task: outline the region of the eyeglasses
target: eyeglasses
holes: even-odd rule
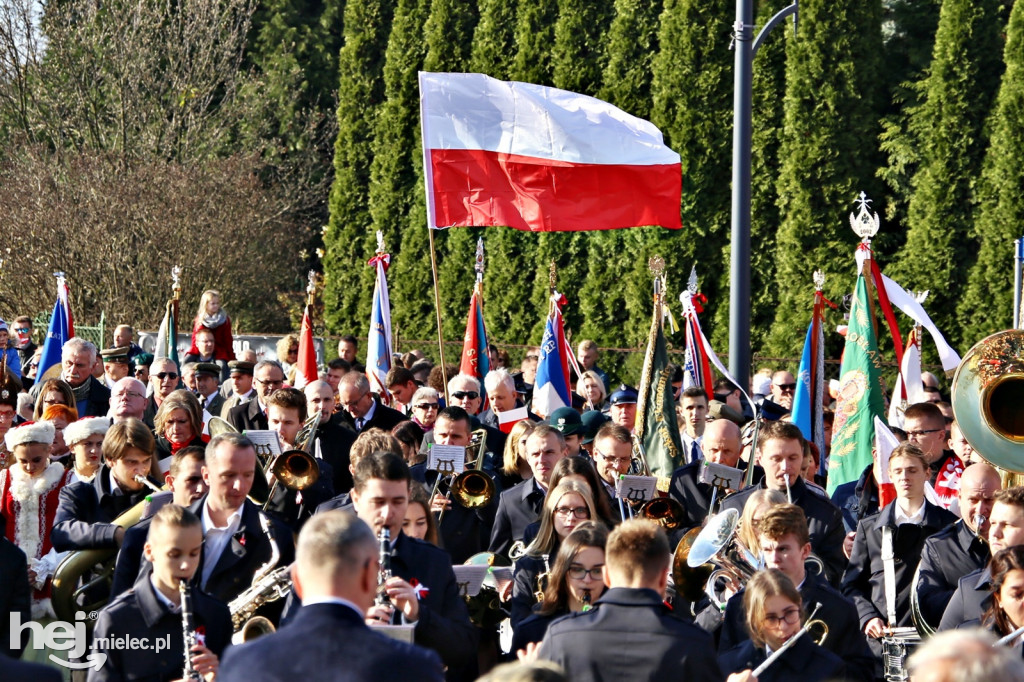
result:
[[[567,573],[570,578],[577,580],[583,580],[588,574],[594,581],[602,580],[602,570],[604,565],[603,564],[587,569],[579,565],[573,565],[569,567]]]
[[[457,391],[452,393],[452,397],[456,399],[462,400],[467,399],[474,400],[480,397],[480,393],[473,391]]]
[[[632,458],[630,457],[618,458],[610,456],[602,452],[595,447],[593,450],[594,455],[599,457],[610,463],[621,465],[625,465],[630,463]]]
[[[435,410],[439,409],[439,403],[421,403],[414,406],[415,408],[420,409],[425,411],[430,410]]]
[[[794,383],[780,384],[774,384],[782,391],[794,391],[797,385],[794,381]]]
[[[768,626],[775,627],[784,622],[791,625],[799,622],[800,616],[800,609],[793,607],[784,611],[781,616],[773,614],[766,614],[764,618],[765,622]]]
[[[158,379],[163,380],[168,378],[172,379],[178,379],[180,375],[174,372],[160,372],[155,375]]]
[[[255,379],[255,382],[265,386],[277,386],[279,387],[284,385],[284,380],[269,380]]]
[[[358,398],[352,401],[346,402],[340,402],[341,405],[348,408],[352,408],[358,405],[369,393],[364,393]]]
[[[936,433],[945,431],[945,429],[929,429],[927,430],[923,430],[907,431],[905,432],[908,439],[913,438],[921,438],[928,434]]]
[[[565,517],[572,516],[578,519],[584,519],[589,518],[589,508],[585,507],[558,507],[554,508],[554,514]]]
[[[137,392],[123,392],[125,393],[115,394],[113,397],[116,399],[136,399],[145,398],[145,395]]]

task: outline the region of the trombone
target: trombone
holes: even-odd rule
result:
[[[463,472],[457,475],[451,474],[443,475],[440,471],[430,493],[431,501],[439,492],[440,486],[444,481],[448,488],[445,494],[446,502],[452,498],[462,506],[468,509],[474,509],[486,506],[493,500],[496,494],[496,487],[491,477],[482,470],[486,444],[486,430],[480,429],[472,432],[470,446],[477,445],[476,457]],[[442,521],[448,504],[439,511],[438,524]]]

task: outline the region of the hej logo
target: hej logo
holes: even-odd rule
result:
[[[86,619],[95,619],[95,613],[87,614],[81,610],[75,613],[76,620],[73,624],[63,621],[55,621],[46,625],[33,621],[22,623],[20,613],[14,612],[10,614],[10,647],[20,649],[22,634],[26,629],[30,632],[34,648],[39,649],[47,649],[59,652],[66,652],[67,660],[63,659],[51,653],[48,658],[56,664],[72,669],[82,669],[93,668],[98,671],[108,658],[106,653],[92,652],[83,659],[88,641]]]

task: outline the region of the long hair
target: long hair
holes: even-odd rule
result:
[[[188,417],[193,440],[202,433],[202,424],[198,399],[189,391],[185,389],[177,389],[169,394],[160,405],[154,418],[154,425],[156,434],[165,438],[167,422],[172,412],[177,409],[183,410]]]
[[[746,615],[746,625],[752,641],[757,647],[762,647],[765,643],[763,632],[765,618],[766,614],[765,603],[768,598],[776,596],[784,597],[800,608],[801,620],[804,616],[801,596],[791,579],[778,569],[766,569],[756,573],[747,584],[744,591],[743,604]]]
[[[569,608],[569,590],[566,578],[568,570],[576,556],[584,549],[593,547],[601,550],[603,555],[609,531],[604,525],[593,521],[588,521],[581,524],[572,531],[561,544],[539,606],[539,614],[544,615],[567,612]]]
[[[572,475],[581,476],[585,479],[592,492],[592,496],[596,513],[594,520],[602,521],[609,528],[614,527],[617,521],[613,516],[608,496],[604,494],[602,484],[594,466],[589,459],[583,456],[570,456],[559,460],[552,471],[549,483],[549,488],[556,488],[564,477]]]
[[[771,507],[786,503],[786,498],[781,492],[768,489],[756,490],[747,500],[742,513],[738,536],[743,545],[756,556],[760,555],[760,549],[759,536],[754,517],[758,510],[764,507]]]
[[[421,485],[411,485],[409,499],[408,506],[419,505],[423,510],[426,518],[427,526],[425,541],[436,546],[440,546],[437,520],[430,508],[428,492]]]
[[[981,621],[984,626],[992,628],[1000,636],[1005,636],[1017,629],[1010,621],[1000,603],[1000,593],[1007,576],[1014,570],[1024,570],[1024,546],[1019,545],[1006,548],[991,558],[989,565],[989,570],[991,574],[991,596],[990,605],[983,615]]]
[[[507,475],[516,475],[519,471],[519,462],[525,460],[519,441],[528,437],[535,427],[535,423],[525,419],[515,423],[506,439],[503,456],[503,463],[501,471]]]
[[[585,380],[589,378],[595,382],[600,390],[600,397],[597,403],[592,405],[592,409],[599,411],[607,399],[607,388],[598,374],[592,370],[586,370],[578,379],[576,385],[576,393],[586,401],[589,402],[589,397],[585,385]]]
[[[554,527],[554,511],[563,496],[572,493],[580,494],[589,510],[589,520],[595,520],[596,514],[592,492],[588,485],[573,480],[563,482],[549,491],[545,499],[540,521],[540,527],[537,535],[526,550],[528,556],[539,557],[545,554],[553,554],[558,550],[560,539]]]
[[[74,408],[78,407],[71,386],[64,381],[59,379],[50,379],[43,382],[39,391],[33,411],[33,420],[38,421],[42,419],[42,414],[45,409],[44,400],[46,395],[51,391],[57,391],[61,393],[65,401],[64,404]]]
[[[202,322],[206,312],[207,303],[213,298],[221,299],[221,295],[218,290],[208,289],[203,292],[200,299],[196,315],[194,319],[194,326],[200,325]]]

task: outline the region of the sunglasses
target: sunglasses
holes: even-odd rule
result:
[[[19,333],[27,333],[31,331],[31,328],[22,327],[20,328],[15,328],[15,331]]]
[[[479,393],[472,391],[457,391],[452,393],[452,397],[461,400],[468,399],[473,400],[479,398]]]
[[[415,404],[415,408],[420,409],[425,411],[432,409],[437,410],[439,407],[439,403],[421,403],[416,405]]]
[[[778,388],[784,391],[794,391],[797,385],[796,383],[788,383],[786,384],[775,384]]]
[[[155,375],[158,379],[163,380],[167,378],[174,379],[178,379],[180,375],[174,372],[160,372]]]

